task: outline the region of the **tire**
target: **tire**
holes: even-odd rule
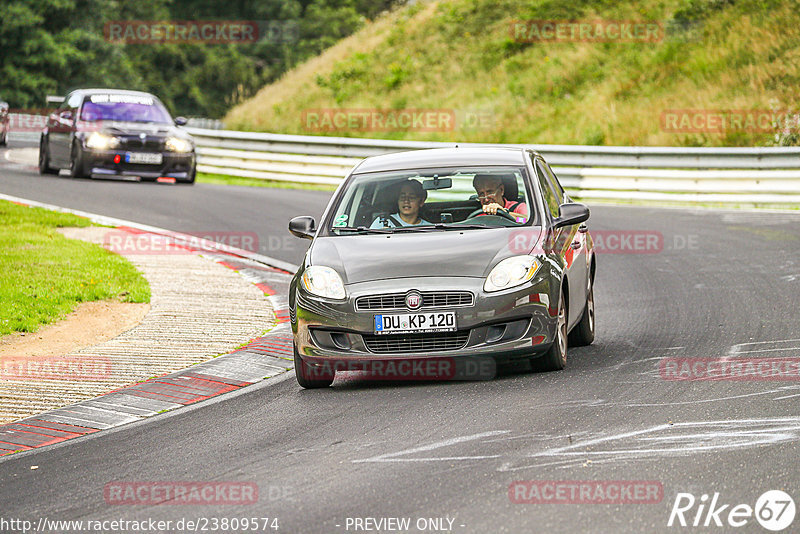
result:
[[[5,146],[7,145],[7,141],[8,131],[6,128],[3,133],[2,139],[1,137],[0,140],[0,146]]]
[[[70,176],[74,178],[83,178],[87,177],[84,167],[83,158],[83,153],[77,143],[73,143],[71,152],[70,163]]]
[[[39,173],[42,175],[49,174],[56,175],[59,173],[58,169],[54,169],[50,167],[49,150],[45,144],[45,140],[43,137],[40,141],[39,154]]]
[[[188,180],[181,182],[186,184],[191,185],[195,183],[196,175],[196,167],[193,167],[190,175],[188,179],[186,179]]]
[[[564,369],[566,365],[568,341],[567,328],[567,311],[565,294],[562,288],[559,303],[557,321],[556,338],[544,356],[534,359],[534,367],[543,371],[556,371]]]
[[[303,362],[298,353],[296,348],[293,344],[294,350],[294,361],[296,378],[299,385],[304,388],[309,389],[314,389],[328,387],[331,385],[335,377],[335,370],[329,373],[321,373],[313,370]]]
[[[595,312],[593,296],[593,280],[590,276],[586,305],[583,314],[579,322],[569,335],[569,346],[585,346],[589,345],[594,341],[595,335]]]

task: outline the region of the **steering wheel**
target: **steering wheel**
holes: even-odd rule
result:
[[[517,223],[516,219],[512,216],[508,210],[504,208],[498,208],[496,215],[507,219],[511,221]],[[468,219],[475,217],[482,214],[487,215],[482,209],[478,209],[471,213],[467,218]]]

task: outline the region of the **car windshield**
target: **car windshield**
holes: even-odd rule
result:
[[[531,208],[531,196],[527,186],[526,171],[521,167],[499,167],[493,166],[408,170],[357,175],[353,178],[335,209],[329,229],[333,235],[351,235],[359,233],[430,232],[452,229],[460,230],[481,228],[526,226],[536,222],[536,213]]]
[[[86,97],[81,111],[80,119],[88,122],[103,121],[139,122],[158,123],[171,123],[171,117],[163,105],[152,97],[145,95],[95,94]]]

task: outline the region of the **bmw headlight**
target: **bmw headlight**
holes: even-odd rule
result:
[[[502,290],[520,285],[529,280],[533,277],[542,264],[535,257],[527,255],[522,255],[509,258],[503,260],[495,266],[487,277],[484,286],[484,291],[491,292]]]
[[[117,137],[101,133],[102,132],[92,132],[87,139],[85,143],[86,147],[98,150],[104,150],[113,149],[119,146],[121,140]]]
[[[184,139],[176,137],[170,137],[166,139],[165,147],[168,151],[179,152],[188,152],[192,150],[192,146],[190,142]]]
[[[304,287],[309,293],[326,298],[337,299],[344,299],[346,295],[342,279],[334,269],[324,266],[311,266],[303,272],[302,281]]]

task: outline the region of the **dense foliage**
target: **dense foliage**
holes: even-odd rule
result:
[[[72,88],[104,86],[152,91],[176,114],[217,117],[265,84],[275,80],[287,70],[362,27],[368,19],[394,4],[397,0],[236,0],[225,2],[214,0],[140,0],[136,2],[117,0],[3,0],[0,4],[0,96],[14,108],[43,108],[47,94],[63,94]],[[296,25],[296,38],[291,41],[268,39],[251,44],[119,44],[110,42],[104,33],[105,24],[116,21],[183,21],[212,20],[284,21]]]

